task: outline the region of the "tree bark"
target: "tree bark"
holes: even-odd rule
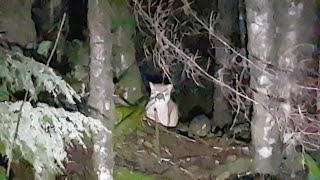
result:
[[[283,132],[279,132],[279,125],[285,128],[290,118],[292,106],[291,102],[293,97],[290,96],[298,93],[293,89],[298,77],[290,72],[297,70],[298,61],[302,61],[307,57],[311,58],[312,49],[302,48],[301,51],[295,48],[300,44],[305,43],[310,40],[313,32],[312,25],[315,19],[313,7],[315,7],[314,1],[299,1],[291,0],[281,1],[273,0],[269,1],[259,0],[246,0],[248,31],[248,50],[250,59],[256,58],[251,65],[251,87],[257,91],[253,93],[253,97],[259,104],[254,104],[254,109],[252,123],[252,129],[253,143],[256,151],[255,156],[255,169],[258,173],[267,174],[277,174],[282,157],[281,149],[282,143],[279,139],[283,139]],[[271,74],[266,71],[268,65],[268,71],[273,73]]]
[[[232,34],[235,29],[232,28],[237,19],[238,15],[237,11],[238,5],[238,0],[218,0],[218,11],[220,15],[220,19],[218,21],[218,27],[216,31],[223,36],[229,39],[231,39]],[[218,127],[222,128],[226,125],[232,125],[232,115],[231,108],[229,105],[228,99],[224,96],[223,92],[223,88],[217,85],[214,91],[214,108],[213,113],[214,125]],[[228,60],[229,52],[223,44],[218,40],[216,40],[215,43],[216,71],[222,67],[226,67],[231,62]],[[231,80],[231,76],[224,75],[225,83],[229,84]]]
[[[112,49],[111,22],[111,15],[110,17],[111,8],[107,1],[103,0],[88,1],[88,24],[90,35],[90,56],[91,60],[90,65],[90,93],[88,101],[88,105],[96,109],[96,111],[92,112],[92,116],[103,121],[103,124],[111,131],[116,120],[115,112],[115,108],[113,100],[114,87],[113,80],[113,76],[111,63]],[[94,170],[99,180],[106,180],[113,179],[114,156],[113,152],[112,133],[95,132],[93,139],[94,146],[93,155],[93,162]]]
[[[298,64],[300,64],[307,59],[312,59],[312,56],[314,48],[310,45],[304,46],[309,42],[311,42],[313,35],[313,25],[316,19],[315,8],[315,3],[313,0],[307,1],[302,1],[289,0],[285,1],[274,1],[275,13],[275,18],[278,29],[277,30],[275,46],[277,57],[273,63],[276,65],[277,69],[284,70],[290,69],[294,72],[300,72],[295,70],[303,68]],[[280,80],[275,87],[272,94],[283,101],[275,103],[279,107],[277,113],[277,122],[283,127],[289,126],[288,122],[293,113],[294,105],[299,105],[291,102],[297,102],[295,97],[297,97],[301,92],[301,90],[295,90],[292,88],[295,82],[298,82],[300,77],[287,71],[278,71],[276,74],[277,79]],[[293,146],[289,144],[285,149],[284,153],[288,160],[287,160],[285,165],[291,172],[294,177],[296,172],[303,169],[297,160],[298,155],[294,144]],[[284,135],[289,132],[287,132],[282,128],[281,134]],[[281,136],[282,140],[283,136]]]
[[[253,93],[253,98],[258,104],[253,104],[252,125],[252,140],[255,151],[254,159],[255,169],[256,172],[264,174],[277,174],[279,168],[280,158],[279,134],[275,119],[271,115],[268,108],[270,104],[269,96],[271,93],[271,87],[274,86],[273,77],[265,71],[267,64],[272,64],[271,60],[275,59],[274,46],[274,35],[276,32],[274,19],[273,17],[274,13],[273,8],[274,0],[267,1],[261,0],[247,0],[246,3],[248,34],[248,50],[250,59],[253,60],[254,65],[251,64],[250,69],[251,78],[250,81],[251,87],[257,91]]]

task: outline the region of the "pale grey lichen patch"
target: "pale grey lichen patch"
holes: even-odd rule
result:
[[[102,68],[96,68],[94,72],[95,73],[92,73],[94,77],[98,78],[102,73]]]
[[[272,147],[270,147],[264,146],[266,147],[263,147],[257,150],[258,153],[260,157],[265,158],[269,158],[272,154]]]
[[[255,18],[255,23],[257,23],[259,25],[263,25],[267,23],[268,19],[268,13],[262,13],[264,14],[257,15]],[[259,29],[261,29],[260,27]]]
[[[98,179],[101,180],[112,180],[113,178],[111,171],[103,165],[101,167],[100,165],[98,172],[97,171]]]
[[[295,42],[297,37],[297,35],[295,31],[289,31],[288,33],[287,31],[287,36],[290,41]],[[294,57],[293,55],[292,57]]]
[[[108,110],[106,111],[110,110],[110,102],[108,101],[104,103],[106,104],[104,105],[105,109],[106,110]]]
[[[269,138],[268,141],[269,144],[273,144],[276,143],[276,140],[273,138]]]
[[[128,60],[126,59],[124,54],[121,54],[120,58],[121,66],[122,71],[123,70],[128,69],[129,65],[128,64]]]
[[[123,94],[124,99],[128,99],[129,95],[128,90],[126,90]],[[126,89],[127,89],[127,88],[126,87]]]
[[[84,147],[86,147],[83,141],[84,133],[90,136],[92,131],[97,131],[107,133],[111,133],[99,120],[84,116],[84,115],[78,112],[68,112],[61,108],[56,109],[45,104],[40,103],[34,108],[29,102],[25,102],[22,109],[18,135],[15,143],[17,150],[22,153],[22,158],[24,158],[32,164],[39,174],[43,168],[48,169],[56,173],[59,173],[61,169],[65,169],[63,163],[67,158],[66,147],[70,146],[74,141],[77,142]],[[22,102],[21,101],[13,103],[5,102],[0,103],[0,125],[1,129],[0,134],[0,139],[5,145],[7,153],[9,153],[9,145],[12,141],[12,132],[15,132],[19,112]]]
[[[292,2],[290,5],[289,11],[288,14],[292,16],[296,15],[297,13],[300,17],[301,11],[302,11],[304,6],[303,7],[303,3],[299,3],[296,7],[295,2]]]
[[[261,86],[268,86],[272,84],[272,82],[266,75],[262,75],[258,77],[257,80],[258,84]]]
[[[256,90],[260,93],[266,95],[268,94],[268,89],[266,88],[256,87]]]
[[[283,111],[285,115],[289,116],[291,112],[291,107],[290,103],[286,102],[288,103],[281,103],[280,106],[281,110]]]
[[[63,94],[66,98],[69,103],[75,104],[73,98],[80,100],[80,97],[74,89],[59,76],[57,76],[52,68],[48,67],[41,63],[39,63],[30,58],[24,56],[21,54],[17,53],[14,55],[7,55],[7,58],[0,67],[0,78],[10,84],[10,90],[14,91],[27,90],[35,100],[38,92],[45,90],[55,96],[59,94]]]
[[[270,138],[270,134],[273,128],[274,128],[275,122],[275,121],[270,114],[267,114],[266,118],[265,122],[266,120],[266,124],[265,127],[263,127],[264,134],[263,139],[265,142],[266,143],[270,145],[275,143],[277,141],[273,138]]]

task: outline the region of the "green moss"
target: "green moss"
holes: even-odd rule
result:
[[[145,114],[145,109],[144,107],[136,106],[121,106],[116,108],[118,119],[120,119],[120,121],[114,126],[113,133],[113,139],[115,144],[120,143],[124,140],[126,136],[132,133],[136,130],[142,128],[143,126],[142,120]]]
[[[116,19],[112,20],[112,27],[120,27],[118,26],[129,28],[135,28],[136,26],[136,21],[133,19],[129,18],[127,19]]]
[[[4,143],[3,144],[0,140],[0,154],[5,154],[6,152],[5,153],[6,149]]]
[[[308,167],[308,180],[315,180],[320,179],[320,170],[319,166],[318,166],[316,161],[310,156],[308,154],[304,154],[300,157],[302,165],[307,165]]]
[[[79,41],[80,40],[74,40],[71,42],[66,42],[65,51],[69,59],[69,60],[74,66],[77,65],[81,64],[81,57],[84,55],[88,55],[89,53],[89,47],[88,43]]]
[[[127,0],[109,0],[107,1],[111,4],[109,5],[116,6],[127,6],[129,1]]]
[[[0,180],[7,180],[6,175],[6,169],[5,168],[0,166]]]
[[[11,96],[12,96],[7,90],[3,89],[0,87],[0,102],[9,101]]]
[[[123,169],[116,170],[114,174],[114,179],[117,180],[130,180],[128,179],[133,180],[155,180],[155,178],[154,177],[145,175],[139,172],[130,171],[128,170],[123,168]]]

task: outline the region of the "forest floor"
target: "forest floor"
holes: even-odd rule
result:
[[[142,180],[152,179],[161,180],[216,180],[238,180],[243,179],[247,180],[262,179],[306,179],[299,177],[294,178],[287,175],[280,178],[262,177],[250,174],[253,164],[252,159],[253,151],[249,144],[236,140],[223,137],[199,138],[194,139],[177,133],[175,129],[159,128],[159,141],[157,141],[155,128],[149,126],[141,130],[137,131],[128,136],[125,141],[115,148],[115,171],[118,176],[118,180],[125,180],[127,176],[121,176],[121,172],[138,172],[140,175],[133,176],[129,179]],[[73,151],[71,153],[74,164],[70,163],[67,165],[68,179],[90,179],[90,176],[85,176],[84,171],[88,168],[88,164],[91,159],[91,152],[86,151],[85,158],[83,152]],[[160,155],[157,154],[156,142],[159,142]]]
[[[222,179],[226,179],[234,174],[250,171],[251,167],[250,150],[244,143],[239,144],[234,140],[229,140],[225,138],[200,138],[192,139],[186,136],[181,135],[172,130],[159,130],[159,143],[160,155],[157,154],[155,143],[157,140],[154,128],[148,126],[144,131],[140,131],[133,135],[129,136],[123,144],[119,147],[115,161],[118,168],[122,168],[124,167],[130,170],[141,172],[144,174],[153,176],[156,179],[172,179],[176,180],[199,179],[216,179],[218,175]]]

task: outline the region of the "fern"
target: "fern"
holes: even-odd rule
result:
[[[13,148],[14,155],[18,158],[23,158],[32,164],[38,174],[44,169],[59,174],[64,167],[63,162],[67,161],[67,155],[66,148],[72,145],[72,142],[76,142],[86,148],[83,139],[85,134],[91,136],[90,132],[111,133],[99,120],[87,117],[78,112],[68,112],[61,108],[55,108],[39,102],[35,108],[28,102],[24,102],[21,113],[20,110],[23,101],[15,102],[0,102],[0,144],[4,145],[6,155],[10,152],[9,146],[12,142],[17,124],[19,113],[21,115],[17,139],[14,141]],[[50,92],[54,97],[62,93],[69,103],[75,103],[74,98],[80,100],[80,97],[69,84],[64,81],[60,76],[56,75],[53,69],[35,61],[33,59],[25,57],[21,54],[15,54],[11,55],[7,55],[6,58],[0,58],[0,77],[2,88],[12,92],[25,90],[31,93],[31,98],[36,100],[39,92],[44,91]]]
[[[55,172],[59,172],[60,168],[64,169],[63,162],[67,159],[66,147],[72,146],[72,141],[76,141],[84,147],[86,147],[83,141],[84,133],[90,136],[89,128],[92,132],[101,131],[109,132],[100,121],[86,116],[78,112],[68,112],[61,108],[54,108],[42,103],[38,103],[37,107],[34,108],[30,103],[26,102],[24,104],[21,112],[19,111],[22,101],[19,101],[14,103],[8,102],[0,103],[0,126],[2,130],[0,132],[0,139],[4,144],[8,148],[11,141],[17,124],[18,114],[21,113],[21,117],[19,127],[18,136],[15,142],[15,150],[21,153],[22,157],[31,163],[38,172],[41,172],[42,168],[53,170]],[[6,149],[7,152],[10,149]]]
[[[26,57],[19,53],[12,55],[7,55],[6,59],[0,66],[0,79],[5,82],[7,82],[5,86],[9,86],[8,89],[14,92],[15,91],[26,90],[30,92],[33,99],[37,100],[37,94],[41,91],[46,91],[50,93],[54,96],[61,94],[65,95],[69,103],[75,104],[73,98],[80,100],[80,97],[73,88],[60,77],[55,74],[53,69],[35,61],[33,59]]]

